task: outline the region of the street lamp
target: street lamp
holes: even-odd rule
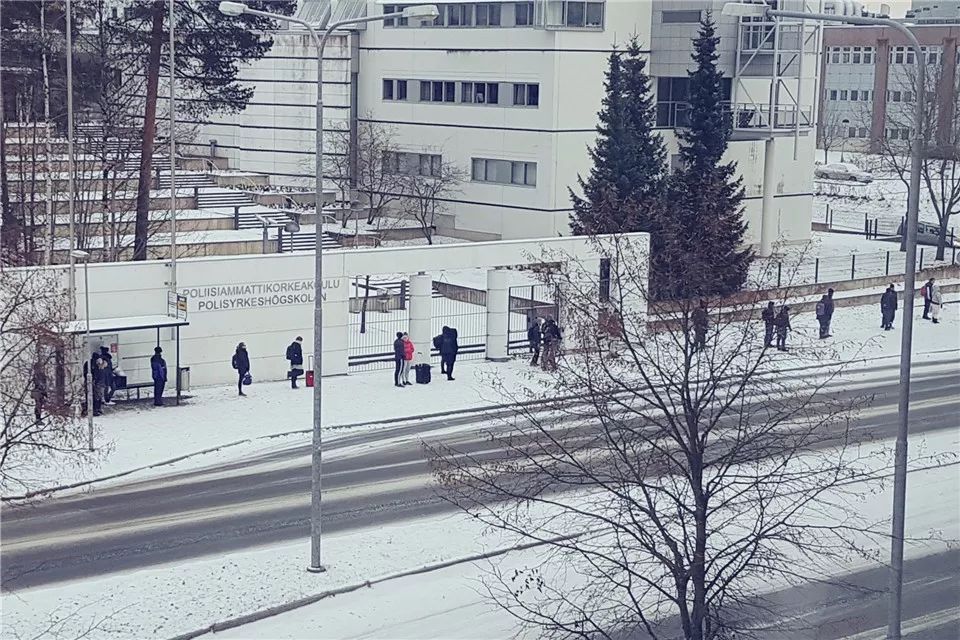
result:
[[[69,252],[72,259],[83,261],[84,265],[85,322],[85,341],[86,349],[81,351],[86,359],[86,352],[90,346],[90,303],[88,269],[90,254],[82,250],[73,250]],[[85,391],[87,406],[88,436],[88,449],[93,452],[94,448],[93,400],[93,380],[94,374],[91,363],[88,367],[88,377],[85,381]]]
[[[300,25],[307,29],[315,45],[317,74],[315,168],[315,229],[314,342],[313,439],[312,452],[311,552],[309,572],[321,572],[325,570],[321,562],[321,506],[322,452],[322,325],[323,277],[322,261],[323,213],[322,177],[323,159],[323,52],[328,38],[333,31],[347,25],[375,22],[400,17],[411,19],[432,20],[440,14],[435,5],[418,5],[405,8],[401,13],[387,14],[346,19],[330,24],[321,36],[317,35],[316,26],[299,18],[256,10],[240,2],[225,0],[219,3],[219,11],[227,16],[254,15]]]
[[[896,30],[906,38],[914,53],[917,71],[917,79],[913,134],[911,146],[911,164],[905,237],[906,262],[904,292],[904,311],[900,358],[898,415],[899,421],[895,452],[895,465],[891,554],[890,599],[887,640],[901,640],[904,530],[907,470],[908,426],[913,319],[919,195],[921,175],[923,114],[926,95],[924,57],[918,40],[905,25],[892,19],[852,15],[848,16],[773,9],[765,4],[731,2],[723,5],[722,14],[741,17],[794,18],[848,23],[858,25],[884,26]]]
[[[841,163],[845,162],[845,148],[847,137],[848,132],[849,134],[848,127],[850,120],[848,119],[844,119],[840,122],[844,127],[844,131],[842,132],[841,155],[840,159]]]

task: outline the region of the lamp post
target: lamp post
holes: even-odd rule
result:
[[[74,214],[75,186],[74,125],[72,46],[72,11],[71,0],[65,0],[65,58],[67,129],[68,183],[68,214],[69,246],[70,250],[69,259],[68,285],[70,293],[70,320],[76,318],[76,278],[74,248],[76,244],[76,238]]]
[[[89,253],[82,250],[71,250],[70,255],[73,260],[82,260],[84,264],[85,322],[85,348],[82,352],[85,358],[90,346],[90,304],[88,271],[89,259]],[[94,375],[91,362],[88,366],[88,376],[85,382],[85,393],[87,405],[88,439],[88,447],[89,451],[94,451],[93,394],[93,379]]]
[[[171,271],[169,287],[173,293],[177,294],[177,251],[176,224],[177,220],[176,185],[176,144],[175,135],[176,113],[175,72],[175,7],[174,0],[169,0],[168,12],[169,16],[169,122],[170,184],[170,267]]]
[[[898,428],[895,452],[895,464],[891,550],[890,599],[887,636],[888,640],[901,640],[903,557],[909,423],[910,379],[912,352],[913,309],[914,303],[919,195],[923,149],[922,130],[925,98],[925,60],[918,39],[904,24],[888,18],[836,15],[772,9],[765,4],[731,2],[724,5],[721,13],[734,16],[807,19],[887,27],[896,30],[906,39],[914,52],[917,74],[914,128],[911,145],[911,163],[905,238],[906,264],[904,290],[904,308],[899,377]]]
[[[844,127],[842,138],[841,149],[841,157],[840,159],[841,163],[845,162],[845,148],[848,135],[848,126],[850,123],[850,119],[844,119],[840,122]]]
[[[248,14],[300,25],[307,29],[316,48],[317,86],[316,96],[315,189],[315,254],[314,313],[314,371],[312,467],[311,534],[311,556],[308,572],[321,572],[325,570],[321,561],[321,491],[322,469],[322,337],[323,270],[322,264],[323,210],[322,177],[323,161],[323,52],[328,38],[334,30],[350,25],[381,21],[393,18],[433,19],[440,13],[435,5],[422,5],[407,7],[401,13],[385,14],[341,20],[330,24],[320,37],[317,33],[316,26],[299,18],[255,10],[240,2],[225,0],[219,3],[220,12],[231,17]]]

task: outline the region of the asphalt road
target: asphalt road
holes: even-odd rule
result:
[[[309,532],[310,446],[302,445],[240,459],[230,463],[19,505],[2,506],[2,586],[7,591],[215,554],[307,536]],[[421,441],[442,442],[482,458],[503,455],[479,429],[484,425],[476,416],[430,420],[407,426],[364,431],[341,436],[325,445],[324,486],[324,529],[329,532],[379,525],[454,509],[436,494]],[[945,373],[943,367],[926,373],[921,365],[914,374],[912,422],[914,433],[956,427],[960,410],[960,371]],[[868,391],[876,395],[868,416],[855,425],[856,431],[875,439],[895,436],[897,417],[897,373],[895,360],[873,369],[880,373]],[[836,388],[838,395],[864,393]]]

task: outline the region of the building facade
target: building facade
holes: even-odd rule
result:
[[[365,122],[390,129],[397,147],[429,165],[439,157],[460,167],[466,177],[455,196],[446,201],[438,223],[441,232],[473,240],[553,236],[568,233],[571,188],[590,170],[588,147],[593,143],[609,54],[635,34],[647,55],[657,102],[657,123],[672,159],[677,153],[675,129],[683,124],[691,45],[701,17],[711,10],[721,38],[721,66],[729,79],[730,102],[735,132],[727,157],[737,163],[747,195],[748,242],[760,243],[764,218],[768,237],[801,242],[809,237],[814,137],[820,28],[808,23],[765,24],[721,15],[723,0],[688,1],[567,0],[439,2],[439,17],[428,26],[399,17],[339,36],[326,49],[324,91],[327,128],[349,128]],[[303,32],[283,31],[269,55],[243,72],[256,92],[245,113],[201,126],[197,144],[204,149],[215,139],[218,154],[230,157],[235,168],[272,174],[278,182],[308,184],[312,173],[314,79],[313,51]],[[407,3],[335,2],[332,11],[400,13]],[[813,11],[821,8],[819,1],[783,0],[781,5]],[[305,0],[300,10],[320,17],[328,2]]]

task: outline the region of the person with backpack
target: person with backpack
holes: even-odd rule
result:
[[[832,337],[831,330],[832,318],[835,309],[834,292],[833,288],[829,288],[826,295],[825,306],[826,330],[826,337]]]
[[[691,318],[694,334],[694,339],[692,351],[694,353],[705,348],[706,337],[709,325],[709,318],[705,299],[700,299],[698,307],[691,313]]]
[[[409,380],[410,371],[415,351],[415,347],[407,333],[402,333],[403,351],[403,363],[401,371],[401,386],[411,386],[412,384]]]
[[[542,340],[543,339],[540,322],[540,318],[531,318],[527,331],[527,337],[530,351],[533,355],[529,365],[533,366],[537,366],[540,357]]]
[[[244,343],[240,342],[237,347],[235,353],[232,358],[232,367],[238,372],[238,390],[239,396],[246,396],[243,390],[244,379],[250,374],[250,363],[249,356]]]
[[[104,372],[104,404],[112,404],[112,398],[115,392],[114,369],[112,359],[112,354],[107,346],[100,346],[100,358],[105,362],[106,366]]]
[[[882,322],[881,327],[887,331],[892,329],[895,313],[898,307],[898,303],[897,296],[894,285],[890,284],[888,288],[881,296],[880,304],[882,316]]]
[[[934,324],[938,324],[943,302],[941,290],[940,286],[931,279],[929,289],[929,294],[931,318],[930,318]]]
[[[924,309],[922,317],[924,319],[930,319],[931,302],[930,298],[931,291],[935,281],[935,278],[930,278],[921,288],[921,293],[924,303]]]
[[[440,342],[439,347],[441,358],[441,373],[446,373],[448,380],[454,380],[452,374],[459,347],[457,339],[458,334],[456,329],[444,326],[440,335]]]
[[[154,406],[162,406],[163,402],[162,398],[167,377],[167,365],[162,355],[162,348],[158,345],[154,350],[154,354],[150,359],[152,379],[154,384]]]
[[[780,311],[775,320],[776,330],[776,348],[780,351],[788,351],[786,344],[787,335],[791,328],[789,317],[789,306],[783,306]]]
[[[286,348],[286,359],[290,362],[290,367],[288,375],[290,379],[292,389],[297,389],[297,378],[304,373],[302,368],[303,362],[302,345],[302,336],[297,336],[295,340]]]
[[[47,377],[42,362],[35,362],[33,366],[32,375],[32,385],[31,396],[34,401],[34,411],[35,419],[38,423],[42,421],[42,412],[44,403],[46,399],[48,390]]]
[[[764,342],[764,347],[769,349],[773,344],[776,314],[773,301],[769,301],[767,306],[761,313],[761,319],[763,320],[765,329]]]
[[[404,358],[405,344],[403,339],[404,333],[402,332],[396,332],[396,338],[393,344],[394,352],[395,370],[394,375],[395,387],[403,387],[402,380],[402,374],[405,357]]]
[[[828,293],[824,294],[817,303],[815,309],[816,318],[819,325],[819,338],[824,339],[830,337],[829,328],[832,311],[833,302]]]
[[[548,317],[544,324],[542,331],[543,348],[542,361],[542,368],[546,371],[554,371],[558,368],[556,361],[562,336],[559,327],[552,317]]]

